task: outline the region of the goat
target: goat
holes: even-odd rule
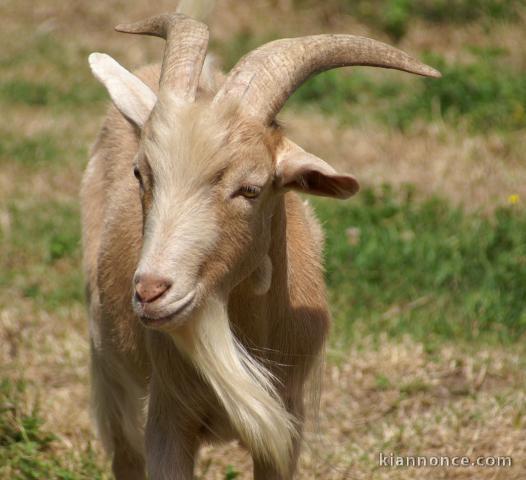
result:
[[[321,356],[330,323],[322,267],[323,234],[312,210],[296,192],[346,199],[358,191],[358,181],[351,175],[338,173],[328,164],[289,140],[275,118],[290,95],[312,74],[342,66],[365,65],[396,69],[434,78],[441,74],[397,49],[370,39],[349,35],[318,35],[272,41],[245,55],[225,77],[206,57],[209,30],[203,23],[176,12],[115,28],[121,32],[159,36],[166,40],[162,66],[147,66],[132,74],[107,55],[93,52],[89,59],[93,74],[106,86],[113,104],[98,136],[83,179],[81,191],[84,263],[90,321],[92,400],[99,433],[107,451],[112,454],[112,466],[116,479],[188,479],[192,478],[196,455],[201,442],[236,438],[252,453],[255,479],[291,479],[296,468],[304,419],[304,391],[307,377]]]

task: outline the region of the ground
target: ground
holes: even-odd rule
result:
[[[327,234],[326,264],[334,324],[325,367],[319,420],[310,422],[298,479],[521,479],[526,477],[525,298],[526,280],[526,164],[523,159],[526,142],[526,53],[524,49],[524,2],[511,0],[402,1],[398,0],[355,1],[257,0],[251,3],[219,0],[211,20],[211,48],[228,68],[247,50],[272,38],[328,32],[363,34],[394,44],[444,71],[443,80],[421,80],[400,73],[356,69],[326,73],[312,80],[296,93],[280,118],[292,138],[339,169],[356,174],[364,187],[356,199],[339,205],[325,201],[313,202]],[[91,428],[88,404],[88,337],[80,264],[78,188],[82,172],[107,105],[107,95],[89,73],[86,56],[92,51],[107,51],[130,69],[161,58],[162,41],[113,33],[115,24],[175,9],[171,1],[125,2],[121,0],[80,2],[5,0],[0,7],[2,19],[0,70],[0,479],[65,479],[110,478],[108,463]],[[512,457],[512,467],[391,468],[379,465],[379,454]],[[234,445],[202,449],[197,478],[249,478],[250,458]]]

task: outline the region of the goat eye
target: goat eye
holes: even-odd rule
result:
[[[243,185],[236,193],[236,195],[239,195],[244,197],[248,199],[254,199],[258,197],[261,192],[261,187],[260,187],[253,185]]]
[[[142,177],[139,169],[136,165],[133,170],[134,175],[137,180],[142,184]]]

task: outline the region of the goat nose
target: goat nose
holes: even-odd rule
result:
[[[135,283],[135,292],[138,300],[142,303],[150,303],[162,297],[167,290],[171,287],[171,282],[164,278],[145,274],[137,276]]]

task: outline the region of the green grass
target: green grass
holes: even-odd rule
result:
[[[500,208],[491,216],[465,212],[448,204],[445,200],[436,198],[422,202],[413,200],[410,188],[401,193],[396,193],[386,186],[382,191],[364,190],[357,198],[345,203],[322,201],[315,202],[327,234],[327,277],[333,309],[339,328],[351,334],[355,321],[370,332],[411,333],[422,341],[429,335],[444,338],[476,339],[487,334],[506,340],[515,340],[526,332],[526,306],[524,302],[524,287],[526,283],[526,217],[518,204]],[[0,284],[18,290],[20,295],[49,310],[83,301],[82,280],[80,269],[80,231],[78,205],[53,201],[8,206],[12,224],[9,236],[1,235],[3,257]]]
[[[31,299],[41,308],[54,309],[69,305],[73,302],[83,302],[82,275],[80,271],[80,223],[78,207],[76,203],[50,201],[35,202],[27,204],[11,203],[8,207],[11,224],[9,233],[0,230],[2,259],[0,271],[0,285],[16,290],[20,296]]]
[[[22,379],[14,380],[0,377],[0,479],[13,480],[105,480],[113,477],[109,476],[107,466],[100,463],[89,441],[80,451],[62,451],[58,448],[59,438],[45,427],[40,413],[38,401],[30,401],[27,394],[30,385]],[[224,474],[225,480],[232,480],[238,478],[240,474],[233,466],[229,465]]]
[[[59,114],[65,110],[77,108],[86,109],[107,100],[107,95],[103,87],[92,76],[89,71],[87,59],[89,52],[76,44],[65,44],[51,34],[38,34],[24,39],[0,59],[0,68],[6,72],[19,71],[24,73],[16,76],[6,75],[0,80],[0,106],[18,106],[45,107],[51,113]]]
[[[57,11],[57,29],[45,32],[34,21],[49,15],[44,11],[31,13],[31,35],[8,35],[0,61],[0,105],[4,113],[0,131],[0,164],[7,174],[5,185],[13,192],[0,208],[0,304],[5,311],[6,365],[0,365],[0,479],[46,479],[77,480],[110,478],[106,461],[78,433],[87,430],[81,419],[73,431],[62,431],[52,423],[56,408],[45,411],[57,380],[49,369],[60,369],[59,381],[71,385],[84,377],[85,352],[74,350],[86,329],[79,312],[84,302],[81,270],[80,225],[76,184],[87,158],[86,147],[94,138],[108,95],[88,70],[86,45],[91,45],[90,32],[99,25],[100,16],[83,19],[86,29],[69,33]],[[396,193],[387,188],[381,191],[366,190],[350,202],[314,201],[327,233],[326,264],[331,306],[335,319],[335,336],[345,348],[359,334],[386,334],[395,340],[407,334],[422,342],[428,352],[436,345],[466,346],[468,352],[484,351],[484,341],[504,342],[503,350],[519,347],[526,328],[524,297],[526,281],[526,221],[522,202],[487,215],[462,212],[443,199],[415,200],[410,190]],[[408,129],[417,124],[438,121],[501,137],[504,132],[526,129],[526,82],[504,50],[465,50],[461,64],[434,55],[426,60],[443,71],[443,80],[421,80],[399,73],[372,74],[369,68],[327,72],[308,81],[291,100],[296,107],[317,109],[346,123],[375,122],[374,128]],[[409,43],[408,50],[417,55],[419,45],[436,46],[417,30],[432,23],[460,29],[472,21],[489,30],[497,22],[517,22],[524,0],[329,0],[373,29],[371,36],[401,40],[416,24],[418,43]],[[212,44],[230,69],[245,52],[275,38],[275,24],[258,38],[249,29],[236,35],[231,42]],[[400,382],[373,366],[374,391],[400,391],[401,402],[434,389],[435,385],[411,376]],[[243,478],[233,457],[219,475],[226,479]],[[58,330],[40,346],[40,330]],[[392,414],[407,419],[412,415],[405,404],[403,409]],[[502,406],[509,404],[506,387],[502,389]],[[474,420],[460,410],[458,417],[466,422]],[[62,320],[71,337],[55,326]],[[518,407],[515,427],[519,430],[522,417]],[[48,348],[48,341],[68,348]],[[130,56],[122,55],[125,64],[133,63]],[[507,382],[507,374],[499,374],[498,381]],[[481,410],[479,419],[488,419],[487,411]],[[521,372],[523,360],[512,367]],[[161,42],[154,58],[161,57]],[[375,427],[385,431],[382,421]]]
[[[501,50],[472,50],[473,61],[465,63],[450,63],[438,55],[428,55],[425,59],[429,64],[439,69],[444,76],[440,79],[414,79],[407,81],[396,75],[383,76],[379,80],[364,70],[354,70],[350,76],[348,71],[335,70],[316,76],[304,84],[291,98],[291,102],[299,106],[315,105],[327,114],[337,116],[343,123],[355,123],[365,120],[376,121],[404,131],[417,121],[442,121],[453,126],[463,124],[472,131],[486,131],[490,128],[499,131],[512,131],[526,128],[526,76],[504,63],[505,57]]]
[[[97,102],[107,101],[107,95],[102,87],[96,81],[78,81],[75,83],[59,86],[55,84],[21,79],[0,81],[0,103],[47,107],[51,107],[55,109],[60,109],[84,106],[85,107]]]
[[[239,472],[237,472],[233,466],[229,465],[228,464],[225,474],[224,479],[227,480],[233,480],[239,477]]]
[[[7,69],[12,69],[25,64],[31,64],[37,66],[43,66],[47,68],[51,71],[55,71],[61,74],[65,74],[72,75],[71,68],[76,61],[78,46],[71,41],[67,46],[51,33],[44,33],[38,32],[33,35],[23,37],[12,43],[7,53],[0,58],[0,67]]]
[[[0,126],[0,166],[16,167],[21,178],[44,172],[53,175],[62,173],[74,164],[80,173],[88,156],[88,148],[82,137],[76,135],[74,127],[69,127],[60,131],[56,129],[47,129],[29,134],[22,134],[10,125]]]
[[[479,20],[484,21],[492,20],[517,21],[518,15],[525,4],[524,0],[420,0],[418,1],[414,0],[410,2],[409,10],[415,15],[429,22],[446,23],[452,22],[460,24],[472,22]],[[396,3],[396,0],[390,0],[390,2]]]
[[[430,23],[442,23],[462,25],[477,22],[488,27],[495,21],[516,22],[520,17],[520,13],[524,8],[525,4],[524,0],[333,0],[328,2],[329,8],[332,8],[333,14],[342,13],[350,15],[362,22],[387,34],[395,41],[401,40],[407,33],[413,23],[418,20]],[[307,7],[314,3],[312,0],[296,0],[296,6]]]
[[[364,190],[355,200],[344,203],[317,201],[316,205],[327,235],[326,262],[329,291],[338,334],[352,339],[353,331],[379,333],[384,332],[391,336],[407,333],[424,342],[438,339],[477,340],[485,338],[507,342],[521,338],[526,330],[526,304],[523,299],[526,280],[526,215],[515,205],[498,209],[492,217],[468,213],[448,205],[447,201],[436,198],[420,202],[414,201],[410,189],[397,195],[386,186],[382,191]]]
[[[362,69],[353,71],[349,76],[349,71],[333,70],[320,74],[310,79],[296,91],[289,101],[291,105],[310,107],[318,109],[326,114],[335,116],[345,124],[354,124],[371,117],[368,111],[372,111],[375,116],[374,120],[379,120],[385,103],[400,97],[404,90],[404,85],[396,80],[389,82],[378,82]]]
[[[496,130],[511,131],[526,128],[526,75],[505,65],[500,61],[501,53],[497,50],[474,51],[476,60],[466,64],[449,64],[442,57],[428,55],[426,60],[442,72],[444,78],[434,81],[419,82],[420,88],[413,94],[407,96],[398,106],[383,114],[388,123],[404,129],[416,118],[432,121],[440,115],[445,122],[452,124],[464,122],[473,130],[479,131]]]
[[[99,479],[106,478],[96,463],[94,455],[89,442],[83,451],[65,456],[56,452],[57,438],[53,433],[43,428],[43,421],[40,416],[37,402],[30,405],[25,394],[27,384],[21,380],[15,381],[4,379],[0,381],[0,478],[15,480],[70,480]]]
[[[497,131],[514,131],[526,128],[526,76],[510,61],[507,50],[498,47],[484,48],[466,46],[462,62],[448,61],[440,55],[424,54],[422,59],[442,72],[442,79],[421,79],[398,73],[378,74],[370,69],[332,70],[313,77],[300,87],[288,103],[298,106],[307,106],[318,109],[327,114],[335,116],[344,123],[354,124],[366,121],[378,123],[394,128],[406,130],[415,123],[442,121],[455,127],[460,124],[473,132],[485,132],[489,129]],[[260,45],[273,39],[273,35],[257,37],[245,31],[238,34],[228,43],[215,46],[227,71],[247,52]],[[477,0],[471,9],[463,0],[454,8],[470,10],[474,16],[477,11],[492,11],[492,18],[506,17],[504,13],[498,14],[500,4],[502,10],[512,16],[513,9],[522,3],[517,1]],[[399,2],[385,2],[389,8],[384,13],[392,7],[394,12],[400,11],[402,4],[407,4],[418,11],[425,9],[435,12],[430,18],[439,17],[439,12],[449,11],[442,1],[416,2],[404,0]],[[377,4],[370,12],[379,12]]]
[[[50,164],[61,160],[64,156],[64,150],[63,146],[54,135],[46,133],[39,134],[31,137],[27,136],[16,135],[8,132],[2,132],[2,141],[0,144],[0,163],[10,164],[14,162],[26,167],[49,167]]]
[[[236,65],[239,59],[249,52],[258,47],[279,37],[280,36],[269,32],[263,37],[254,36],[249,30],[244,30],[235,34],[229,42],[217,42],[212,39],[209,47],[212,51],[217,52],[221,59],[221,67],[227,72]]]

